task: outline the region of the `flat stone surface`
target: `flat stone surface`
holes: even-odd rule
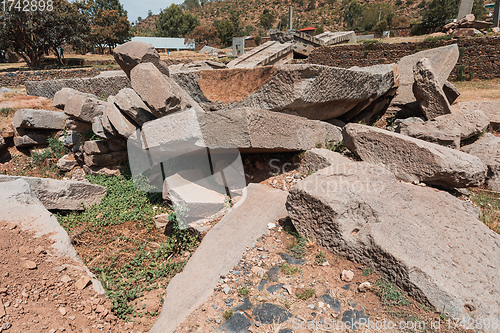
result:
[[[29,184],[33,192],[45,207],[47,209],[70,210],[82,210],[86,207],[90,206],[94,204],[98,204],[107,193],[106,187],[92,184],[87,181],[66,181],[47,178],[12,176],[0,175],[0,183],[9,182],[15,180],[22,180]]]
[[[273,282],[277,282],[279,279],[279,272],[281,269],[282,268],[277,266],[269,269],[266,273],[267,277],[268,277],[269,281]]]
[[[442,191],[401,182],[383,167],[363,162],[352,162],[323,169],[301,181],[291,190],[287,202],[287,208],[291,219],[299,234],[312,240],[324,248],[368,267],[373,267],[376,273],[396,284],[418,300],[432,304],[437,309],[446,309],[450,316],[467,320],[499,320],[500,292],[497,276],[500,265],[500,237],[477,219],[477,215],[469,210],[468,203]]]
[[[17,136],[15,136],[13,140],[16,147],[29,147],[37,145],[42,145],[47,143],[48,135],[35,133],[24,133],[24,134]]]
[[[201,113],[190,110],[173,114],[144,124],[142,131],[142,136],[147,148],[154,149],[160,149],[169,145],[178,145],[190,142],[197,147],[222,148],[237,148],[241,151],[250,152],[271,152],[303,150],[315,147],[319,143],[325,144],[329,141],[340,141],[342,137],[340,128],[325,122],[311,120],[300,117],[268,111],[245,108]]]
[[[263,324],[279,324],[284,322],[293,316],[289,311],[282,307],[271,303],[263,303],[255,306],[253,310],[253,315],[254,319],[259,321]]]
[[[348,310],[343,313],[342,318],[342,323],[343,321],[346,325],[346,326],[354,330],[355,330],[365,325],[369,322],[369,316],[364,313],[364,311],[360,310]]]
[[[320,297],[322,301],[330,306],[332,310],[337,312],[341,312],[341,306],[340,301],[327,294],[323,294],[325,295],[321,295]]]
[[[399,133],[430,142],[456,149],[460,149],[460,143],[461,141],[478,135],[485,131],[490,123],[489,119],[482,111],[476,110],[465,110],[461,112],[454,112],[450,114],[437,117],[431,121],[421,122],[402,122],[399,126]]]
[[[160,316],[150,332],[171,332],[194,310],[204,303],[212,293],[221,275],[226,275],[239,261],[247,246],[252,247],[258,238],[267,232],[267,223],[274,222],[287,214],[283,204],[286,200],[287,193],[258,184],[250,184],[244,191],[243,197],[207,234],[181,273],[176,275],[167,286],[165,298]],[[273,205],[267,205],[268,202],[273,202]]]
[[[451,113],[450,105],[446,96],[442,88],[443,84],[438,79],[437,75],[436,75],[429,59],[427,58],[423,58],[416,63],[413,69],[414,79],[413,92],[417,102],[424,115],[428,120],[433,119],[439,116]]]
[[[283,288],[283,284],[275,284],[277,285],[272,285],[266,288],[266,289],[269,293],[273,294],[278,291],[282,289]]]
[[[68,117],[64,112],[56,111],[39,110],[29,109],[20,109],[15,112],[12,123],[15,128],[34,129],[46,129],[59,130],[64,128],[66,120]]]
[[[356,70],[308,64],[297,64],[293,65],[269,66],[246,69],[237,68],[229,69],[200,71],[193,73],[177,73],[172,76],[195,100],[208,110],[230,109],[240,107],[248,107],[298,115],[309,119],[322,120],[340,117],[359,105],[363,105],[362,109],[369,106],[371,102],[384,95],[392,88],[398,85],[398,78],[397,67],[384,65],[384,71],[371,72],[364,70]]]
[[[495,191],[500,191],[500,138],[490,133],[486,133],[485,135],[473,143],[469,145],[462,147],[462,151],[478,157],[488,168],[487,177],[487,184],[489,188]]]
[[[253,305],[249,299],[250,298],[245,298],[244,302],[233,308],[234,311],[243,311],[250,310],[253,306]]]
[[[83,95],[89,95],[89,97],[97,98],[97,96],[83,93],[77,90],[70,88],[62,88],[62,89],[55,93],[54,97],[53,98],[53,106],[62,110],[64,110],[65,105],[66,105],[68,100],[74,95],[76,94]]]
[[[457,150],[374,127],[351,123],[344,127],[344,145],[364,161],[376,164],[382,163],[398,177],[409,182],[418,181],[433,184],[460,187],[478,186],[484,182],[486,174],[486,166],[476,157]]]
[[[286,253],[280,253],[280,257],[288,263],[288,264],[293,265],[301,265],[305,263],[307,261],[303,259],[298,259],[294,258],[288,254]]]
[[[293,57],[293,43],[281,43],[274,41],[268,41],[237,58],[231,61],[227,65],[228,68],[254,68],[258,66],[264,66],[279,63],[284,64],[290,61]]]
[[[217,329],[218,332],[233,333],[249,332],[246,329],[251,326],[251,321],[246,316],[241,313],[237,313],[233,314],[226,322]]]
[[[125,162],[128,158],[127,151],[114,151],[116,152],[111,152],[104,154],[90,155],[84,154],[84,162],[88,167],[97,166],[117,166]]]
[[[123,88],[117,95],[112,97],[113,101],[121,112],[130,118],[133,122],[139,126],[142,126],[145,122],[156,119],[147,106],[141,99],[137,93],[133,89],[129,88]]]
[[[301,160],[301,166],[305,171],[307,173],[312,173],[323,168],[336,164],[340,164],[350,162],[348,158],[339,153],[323,148],[313,148],[306,151],[303,156]]]
[[[105,109],[104,114],[107,118],[113,127],[120,136],[124,138],[128,138],[131,134],[135,132],[138,126],[137,124],[132,121],[127,117],[120,111],[115,103],[115,99],[113,96],[109,96]]]
[[[106,294],[101,284],[88,269],[84,265],[73,246],[67,233],[64,229],[58,222],[54,215],[47,210],[32,189],[31,185],[20,177],[7,180],[4,178],[0,180],[0,205],[3,209],[2,219],[9,223],[17,226],[26,231],[34,233],[35,237],[40,237],[45,236],[54,242],[50,246],[49,254],[67,257],[74,260],[76,265],[78,266],[90,276],[94,290],[100,294]]]
[[[469,102],[460,102],[455,104],[451,107],[453,111],[470,112],[477,110],[482,111],[489,119],[491,126],[495,129],[500,129],[500,101],[482,101],[480,102],[472,101]]]
[[[64,108],[64,112],[68,115],[79,120],[84,122],[91,123],[94,117],[99,116],[103,114],[107,103],[93,97],[87,96],[89,95],[73,94],[68,100]]]

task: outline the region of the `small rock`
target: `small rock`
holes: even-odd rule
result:
[[[105,307],[103,305],[97,305],[96,308],[95,312],[100,313],[106,312],[104,311],[106,310]]]
[[[370,282],[364,282],[359,285],[358,290],[361,292],[365,292],[370,290],[371,289],[371,285]]]
[[[343,270],[341,275],[341,279],[346,282],[350,282],[352,281],[354,277],[354,273],[350,270]]]
[[[66,283],[72,280],[68,275],[64,275],[61,279],[62,282]]]
[[[251,270],[253,274],[255,274],[257,276],[262,278],[266,272],[263,268],[257,266],[253,266]]]
[[[91,281],[90,276],[89,278],[86,274],[85,276],[82,276],[75,284],[76,288],[79,290],[83,290]]]
[[[61,314],[62,316],[63,314],[63,316],[67,314],[67,310],[63,307],[59,307],[59,309],[58,309]]]
[[[222,289],[224,290],[223,291],[226,295],[230,293],[231,288],[230,287],[226,287]]]
[[[268,229],[272,229],[276,227],[277,226],[273,223],[268,223],[267,225]]]
[[[28,269],[32,270],[37,268],[37,264],[34,262],[29,260],[25,260],[27,261],[24,261],[23,266]]]

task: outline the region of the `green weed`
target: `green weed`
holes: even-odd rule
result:
[[[369,276],[372,274],[372,270],[368,268],[364,268],[366,269],[363,269],[362,276],[368,277]]]
[[[234,313],[234,311],[232,310],[226,310],[223,314],[223,318],[226,320],[230,319]]]
[[[8,108],[0,108],[0,115],[4,117],[7,117],[15,113],[16,109],[7,107]]]
[[[383,304],[387,306],[400,305],[407,306],[410,304],[405,295],[404,292],[400,291],[395,285],[389,282],[382,279],[378,279],[374,284],[378,287],[377,294],[381,299]]]
[[[322,265],[327,261],[326,258],[326,253],[320,250],[316,255],[316,259],[315,261],[317,265]]]
[[[286,275],[290,276],[301,272],[301,269],[298,267],[290,265],[286,263],[284,263],[281,267],[281,271]]]
[[[311,288],[307,288],[297,291],[296,295],[298,299],[302,300],[306,300],[314,296],[315,294],[315,289]]]

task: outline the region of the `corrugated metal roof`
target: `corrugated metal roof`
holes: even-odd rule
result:
[[[195,42],[185,44],[184,38],[179,38],[157,37],[132,37],[131,40],[134,41],[138,41],[148,43],[152,45],[157,49],[174,49],[178,50],[195,49]]]
[[[297,31],[312,31],[317,29],[313,27],[308,27],[304,28]]]

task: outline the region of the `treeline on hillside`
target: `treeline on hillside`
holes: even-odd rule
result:
[[[0,12],[0,50],[3,54],[8,50],[18,53],[26,62],[30,68],[39,68],[42,64],[44,56],[50,53],[54,54],[60,64],[64,64],[64,56],[62,50],[62,45],[71,44],[80,53],[94,52],[103,53],[106,48],[111,49],[117,45],[130,39],[130,26],[126,12],[118,0],[78,0],[70,2],[66,0],[42,0],[29,3],[31,5],[27,8],[13,6],[7,10]]]

